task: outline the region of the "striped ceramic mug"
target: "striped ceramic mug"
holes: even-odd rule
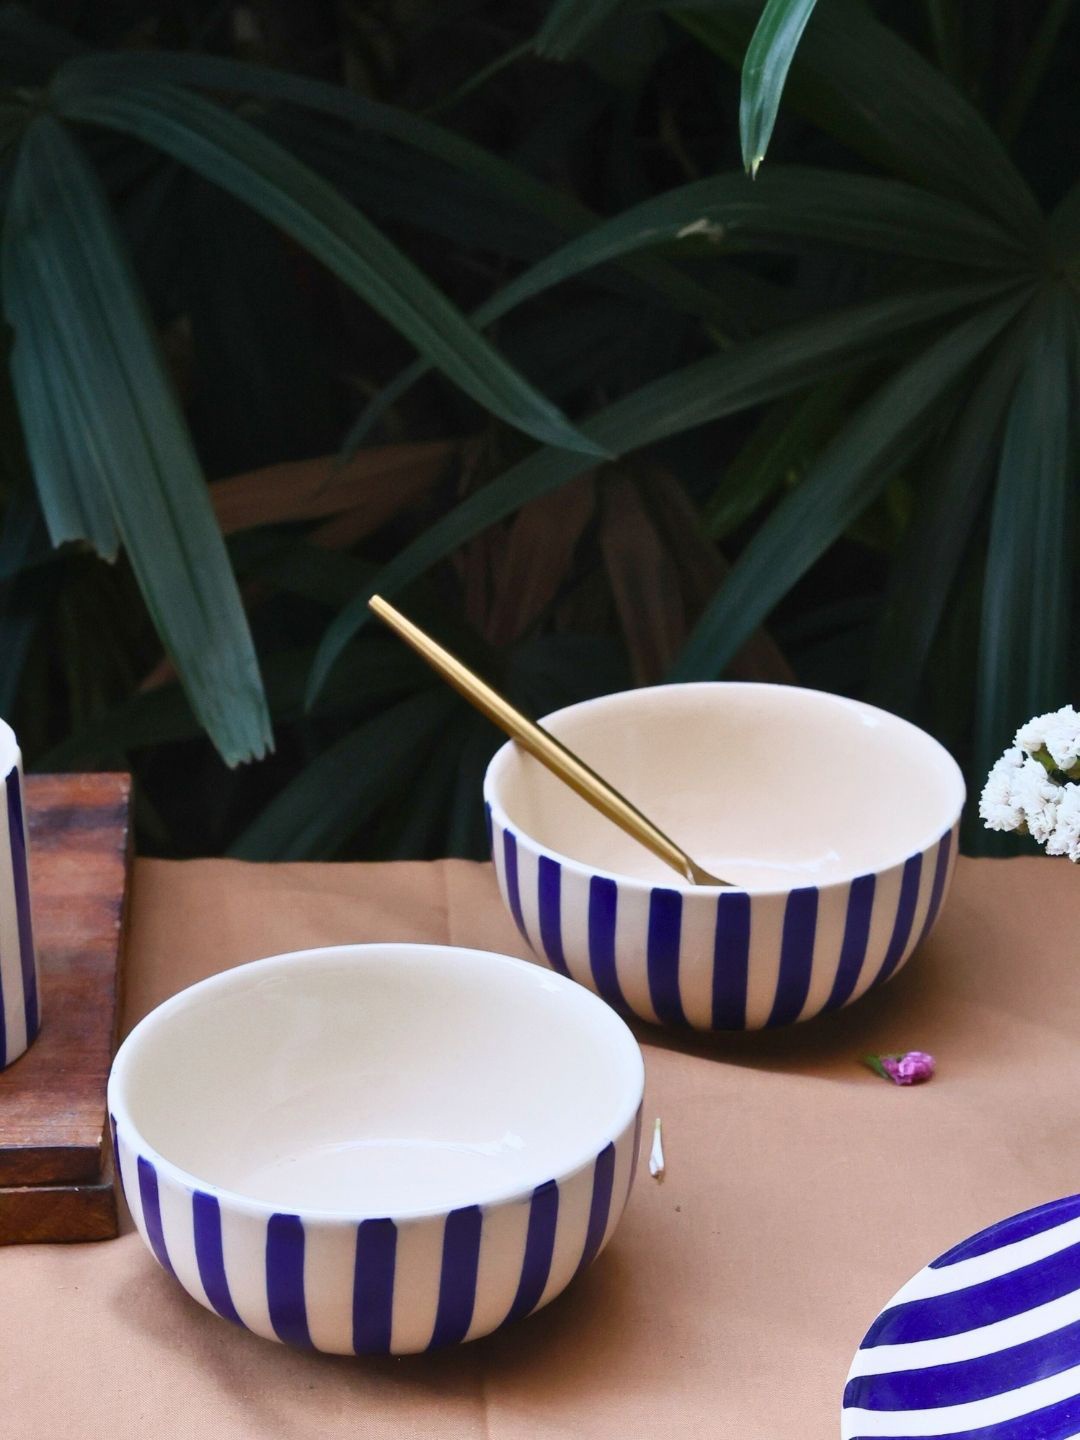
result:
[[[28,862],[28,846],[21,755],[13,730],[0,720],[0,766],[3,772],[6,804],[0,822],[0,1070],[20,1057],[34,1040],[40,1027],[40,1006],[37,962],[32,930]]]

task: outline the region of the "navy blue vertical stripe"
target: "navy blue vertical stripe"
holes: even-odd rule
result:
[[[479,1206],[474,1205],[450,1211],[445,1224],[439,1294],[434,1329],[429,1348],[457,1343],[464,1339],[471,1323],[475,1302],[482,1220],[482,1213]]]
[[[651,1002],[661,1023],[683,1025],[687,1024],[680,992],[679,971],[682,907],[682,894],[675,889],[657,888],[652,890],[650,898],[647,940],[647,974]]]
[[[831,1010],[843,1006],[850,998],[858,981],[866,956],[877,879],[873,873],[853,879],[849,892],[844,933],[838,966],[832,989],[824,1009]]]
[[[541,855],[539,859],[538,878],[538,903],[541,940],[545,954],[553,968],[566,975],[570,973],[565,958],[562,936],[561,909],[561,865],[550,857]]]
[[[122,1171],[117,1126],[115,1118],[110,1112],[109,1117],[115,1177],[122,1196],[126,1203],[127,1199]]]
[[[594,1168],[593,1185],[587,1230],[582,1254],[575,1275],[585,1269],[596,1257],[606,1232],[610,1211],[615,1161],[615,1146],[610,1142],[598,1156]]]
[[[381,1354],[390,1352],[391,1343],[397,1236],[397,1227],[391,1219],[366,1219],[358,1225],[353,1288],[353,1349],[358,1354]]]
[[[161,1215],[157,1173],[152,1164],[141,1155],[137,1162],[137,1171],[144,1226],[152,1251],[163,1268],[170,1274],[175,1274],[165,1243]]]
[[[1074,1396],[1047,1407],[1010,1419],[959,1431],[950,1431],[947,1437],[938,1437],[938,1440],[1076,1440],[1080,1423],[1080,1403]],[[920,1440],[917,1436],[896,1434],[895,1440]],[[864,1436],[854,1440],[870,1440]]]
[[[918,898],[922,858],[920,853],[912,856],[905,862],[895,923],[887,951],[875,983],[881,983],[892,974],[904,954],[910,935]]]
[[[712,1028],[717,1029],[744,1029],[746,1024],[747,983],[751,920],[751,900],[748,892],[732,891],[720,895],[718,903],[713,962],[712,1005]]]
[[[274,1213],[268,1221],[265,1264],[269,1316],[276,1335],[284,1342],[305,1347],[312,1346],[307,1318],[304,1285],[304,1262],[305,1238],[302,1220],[296,1214]]]
[[[232,1299],[225,1270],[223,1250],[221,1218],[219,1202],[215,1196],[196,1190],[192,1197],[194,1243],[199,1275],[211,1305],[219,1315],[237,1325],[243,1324]]]
[[[812,970],[819,898],[818,887],[803,887],[790,892],[785,906],[779,973],[774,1004],[765,1025],[771,1027],[794,1022],[802,1012],[809,990]]]
[[[489,852],[494,852],[493,825],[492,809],[490,803],[485,801],[484,808],[485,825]]]
[[[941,903],[950,859],[953,836],[951,831],[944,835],[939,843],[929,905],[925,921],[920,934],[919,943],[926,937],[935,922]]]
[[[639,1105],[635,1121],[634,1133],[626,1195],[624,1202],[624,1207],[629,1198],[639,1162],[641,1146],[642,1126],[642,1106]]]
[[[508,828],[503,834],[504,854],[504,874],[509,908],[520,932],[528,941],[522,910],[520,894],[516,837]]]
[[[559,1199],[558,1185],[553,1179],[536,1187],[531,1198],[525,1250],[521,1274],[517,1291],[507,1317],[510,1322],[530,1313],[539,1302],[549,1279],[557,1226]]]
[[[590,966],[596,987],[601,996],[613,1004],[621,1006],[625,1004],[617,974],[615,952],[615,941],[617,906],[617,885],[614,879],[594,875],[590,880],[588,914],[588,939]]]
[[[24,999],[27,1045],[33,1040],[39,1029],[39,1010],[29,887],[28,861],[18,766],[9,771],[6,781],[7,807],[13,881],[15,893]]]

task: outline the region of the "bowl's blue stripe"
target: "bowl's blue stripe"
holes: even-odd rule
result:
[[[991,1426],[979,1426],[972,1430],[950,1430],[947,1436],[907,1436],[897,1433],[890,1440],[1075,1440],[1080,1434],[1080,1400],[1071,1398],[1029,1413],[1011,1420],[1001,1420]],[[851,1440],[874,1440],[869,1436],[854,1436]]]
[[[358,1354],[374,1354],[389,1353],[391,1346],[394,1285],[396,1260],[397,1227],[390,1218],[365,1219],[358,1225],[353,1285],[352,1338],[353,1349]]]
[[[919,936],[919,944],[926,937],[935,922],[943,895],[953,839],[952,831],[948,831],[941,839],[939,843],[929,905],[925,921]]]
[[[144,1225],[152,1251],[163,1268],[170,1274],[175,1274],[165,1243],[161,1214],[157,1173],[150,1161],[141,1156],[137,1160],[138,1181]]]
[[[529,940],[524,921],[521,902],[519,882],[517,844],[515,834],[508,829],[503,834],[504,862],[504,873],[509,907],[519,930],[527,941]]]
[[[445,1224],[439,1292],[434,1330],[429,1348],[457,1343],[464,1339],[471,1323],[475,1302],[482,1220],[482,1213],[479,1206],[474,1205],[453,1210],[448,1215]]]
[[[590,880],[588,914],[588,938],[590,965],[597,992],[612,1004],[620,1006],[625,1004],[618,978],[616,966],[615,943],[618,891],[616,880],[594,875]]]
[[[623,1202],[624,1208],[628,1201],[632,1188],[640,1156],[642,1129],[642,1105],[639,1104],[635,1120],[634,1132],[628,1176],[626,1194]]]
[[[940,1364],[920,1369],[857,1377],[847,1383],[843,1405],[879,1411],[922,1409],[970,1403],[1017,1389],[1074,1367],[1080,1362],[1080,1321],[1050,1333],[991,1354],[967,1360]]]
[[[886,1344],[899,1344],[938,1339],[959,1334],[1024,1313],[1031,1309],[1080,1290],[1080,1247],[1079,1243],[1035,1262],[991,1279],[945,1294],[898,1304],[884,1311],[873,1324],[862,1344],[862,1348],[872,1348]]]
[[[194,1245],[199,1274],[208,1299],[216,1312],[224,1318],[238,1325],[243,1323],[231,1297],[224,1264],[220,1207],[217,1197],[195,1189],[192,1196]]]
[[[676,889],[654,888],[650,895],[646,954],[648,983],[651,1002],[661,1024],[686,1025],[686,1020],[681,998],[679,978],[682,896]]]
[[[893,930],[885,957],[874,984],[883,983],[893,972],[904,954],[910,935],[918,899],[922,862],[922,853],[909,857],[904,866],[896,917]]]
[[[308,1326],[304,1285],[304,1263],[305,1237],[302,1219],[296,1214],[274,1213],[268,1221],[265,1266],[269,1314],[272,1327],[282,1341],[304,1347],[312,1345]]]
[[[732,891],[721,894],[718,901],[713,960],[712,995],[712,1027],[719,1029],[745,1029],[751,918],[751,896],[745,891]]]
[[[610,1142],[598,1156],[594,1165],[593,1184],[588,1223],[582,1256],[575,1272],[575,1276],[587,1267],[596,1257],[606,1232],[610,1211],[615,1161],[615,1147]]]
[[[824,1009],[831,1010],[843,1006],[850,998],[861,974],[866,954],[874,903],[876,876],[868,873],[853,880],[850,887],[839,963],[831,992]]]
[[[488,847],[489,851],[493,851],[493,820],[491,804],[485,801],[484,806],[484,816]]]
[[[809,992],[816,933],[819,892],[817,887],[804,887],[790,891],[785,908],[778,980],[773,1006],[765,1026],[770,1027],[791,1023],[800,1015]]]
[[[519,1285],[506,1319],[512,1321],[530,1313],[539,1302],[548,1282],[554,1249],[559,1205],[559,1192],[557,1183],[552,1179],[536,1187],[531,1198],[525,1250]]]
[[[12,871],[15,894],[27,1042],[28,1046],[36,1036],[40,1022],[29,887],[27,850],[18,766],[9,772],[5,782]]]
[[[1003,1247],[1045,1232],[1080,1216],[1080,1194],[1040,1205],[993,1225],[955,1246],[933,1262],[929,1268],[939,1269],[990,1253]]]
[[[1074,1440],[1080,1433],[1080,1398],[1072,1397],[1047,1407],[1012,1419],[958,1432],[950,1430],[946,1436],[904,1435],[897,1432],[891,1440]],[[872,1437],[862,1436],[852,1440],[872,1440]],[[902,1417],[898,1417],[898,1423],[903,1424]]]
[[[127,1195],[121,1165],[120,1152],[116,1118],[110,1113],[109,1117],[115,1176],[123,1198],[127,1203]]]
[[[561,865],[549,856],[541,855],[538,862],[538,906],[541,941],[546,955],[553,968],[566,975],[570,973],[565,959],[562,937],[561,910]]]

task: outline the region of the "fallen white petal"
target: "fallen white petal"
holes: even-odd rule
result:
[[[649,1170],[651,1175],[658,1180],[662,1180],[665,1173],[665,1163],[662,1139],[661,1120],[658,1116],[654,1125],[653,1138],[649,1161]]]

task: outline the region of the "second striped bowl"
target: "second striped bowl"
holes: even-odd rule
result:
[[[707,1030],[739,1030],[785,1025],[845,1005],[896,974],[934,925],[951,881],[964,786],[959,768],[940,744],[912,724],[878,708],[822,692],[767,684],[703,683],[638,689],[585,702],[547,716],[543,723],[731,888],[692,887],[584,802],[512,741],[495,753],[484,781],[493,859],[502,896],[526,941],[553,968],[648,1021]]]
[[[477,1338],[550,1302],[592,1261],[610,1239],[629,1195],[639,1146],[643,1072],[640,1050],[623,1021],[583,988],[522,960],[450,947],[388,944],[339,947],[280,956],[225,971],[172,997],[134,1028],[118,1052],[110,1078],[109,1103],[118,1175],[135,1224],[157,1261],[204,1307],[268,1339],[335,1353],[410,1353]]]

